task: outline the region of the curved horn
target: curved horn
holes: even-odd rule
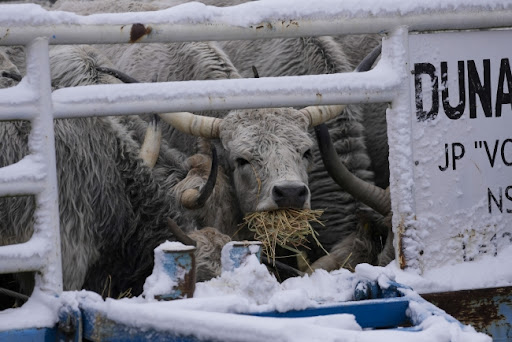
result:
[[[271,261],[267,256],[263,255],[261,257],[263,263],[270,267],[275,267],[278,271],[280,270],[287,273],[291,274],[293,276],[304,276],[306,273],[299,270],[282,262],[275,260]]]
[[[96,70],[100,72],[105,73],[117,78],[124,83],[140,83],[139,81],[128,75],[120,71],[111,68],[103,67],[96,67]]]
[[[315,131],[317,138],[322,159],[326,169],[335,182],[355,198],[359,200],[386,217],[391,211],[391,203],[390,199],[389,188],[385,190],[373,184],[364,181],[352,174],[339,159],[337,154],[332,144],[326,124],[322,124],[315,127]]]
[[[156,115],[153,115],[151,122],[148,125],[142,146],[139,153],[139,157],[144,161],[144,164],[151,168],[153,168],[158,158],[161,144],[162,135],[162,131],[161,127],[158,123],[160,118]]]
[[[20,82],[22,80],[22,76],[20,74],[16,73],[14,73],[6,71],[2,71],[1,76],[4,77],[12,79],[12,80]]]
[[[252,69],[254,76],[254,78],[259,78],[259,74],[257,70],[256,65],[255,67],[253,64]]]
[[[323,123],[337,116],[345,109],[346,105],[333,105],[329,106],[312,106],[306,107],[300,110],[309,120],[310,124],[310,127],[313,127]]]
[[[370,69],[373,65],[379,56],[380,56],[382,48],[382,44],[380,44],[374,48],[359,64],[356,68],[354,72],[362,72],[370,70]]]
[[[167,221],[169,229],[175,236],[178,241],[181,242],[186,245],[197,246],[197,245],[196,241],[191,238],[183,232],[179,226],[175,223],[175,221],[170,218],[167,218]]]
[[[220,124],[222,119],[197,115],[187,112],[177,112],[173,113],[167,113],[159,114],[164,121],[184,133],[209,139],[219,138],[220,132]]]
[[[196,115],[186,112],[177,112],[175,113],[163,113],[159,115],[164,121],[179,130],[185,133],[205,138],[219,138],[219,126],[222,119],[218,119]],[[141,156],[145,161],[146,164],[151,167],[156,163],[156,158],[153,162],[151,155],[155,153],[158,155],[159,147],[159,142],[157,148],[155,139],[161,140],[161,129],[157,132],[151,131],[151,127],[149,125],[143,145],[146,149],[152,149],[152,152],[149,151],[145,152],[141,150]],[[124,83],[141,83],[138,80],[118,70],[105,67],[96,67],[97,71],[105,73],[115,77]]]
[[[312,106],[306,107],[300,110],[302,113],[308,117],[310,123],[310,127],[313,127],[325,122],[335,117],[341,113],[345,109],[346,105],[333,105],[329,106]],[[354,72],[362,72],[370,70],[372,66],[381,53],[381,46],[380,44],[370,52],[360,63],[356,68]]]
[[[215,186],[218,170],[218,162],[217,153],[215,148],[212,144],[212,160],[210,172],[207,181],[201,190],[201,192],[195,189],[189,189],[184,192],[181,197],[181,202],[184,207],[188,209],[197,209],[203,207],[207,200],[213,192]]]
[[[196,115],[186,112],[177,112],[175,113],[167,113],[159,114],[164,121],[182,132],[196,136],[206,138],[219,138],[219,126],[222,119],[218,119]],[[125,83],[140,83],[139,81],[128,75],[120,71],[111,68],[101,67],[97,67],[96,70],[113,76]]]
[[[162,129],[158,123],[159,119],[158,115],[153,115],[151,122],[148,125],[144,139],[139,154],[139,156],[148,167],[153,168],[157,161],[160,149],[162,136]],[[105,73],[117,78],[124,83],[140,83],[139,81],[128,75],[120,71],[111,68],[103,67],[95,67],[98,72]]]

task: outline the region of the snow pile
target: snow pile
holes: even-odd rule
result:
[[[220,276],[209,281],[197,284],[194,299],[214,298],[220,296],[239,297],[239,303],[245,303],[237,308],[235,312],[254,312],[273,311],[284,312],[292,310],[300,310],[318,306],[325,303],[333,304],[353,300],[353,294],[356,283],[362,279],[367,281],[368,278],[356,276],[348,270],[342,269],[330,272],[319,270],[310,275],[290,278],[281,283],[278,282],[274,275],[270,274],[265,266],[260,263],[255,255],[250,255],[242,266],[231,271],[226,271]]]
[[[0,312],[0,331],[13,329],[35,328],[52,326],[58,321],[58,313],[62,302],[56,298],[42,292],[38,289],[35,289],[29,300],[20,308],[14,309],[8,309]]]
[[[259,341],[271,339],[277,339],[281,341],[337,341],[341,340],[374,341],[459,341],[470,342],[491,341],[488,336],[478,333],[471,327],[462,325],[420,298],[413,290],[406,290],[412,302],[408,311],[413,322],[418,322],[421,331],[385,330],[363,330],[357,323],[353,315],[341,314],[303,318],[274,318],[250,316],[236,313],[261,312],[275,310],[281,312],[322,306],[321,302],[332,305],[352,299],[355,286],[359,281],[376,281],[385,286],[396,277],[394,271],[390,266],[385,268],[366,265],[359,265],[354,273],[344,270],[329,272],[318,270],[310,276],[291,278],[280,284],[252,254],[242,266],[207,282],[197,284],[194,298],[164,302],[147,301],[141,297],[117,300],[108,299],[104,301],[97,295],[83,291],[75,294],[86,307],[102,312],[106,317],[131,326],[136,326],[143,329],[156,329],[183,335],[193,335],[200,338],[213,338],[224,341]],[[433,317],[431,312],[437,310],[440,314]]]
[[[64,303],[77,310],[78,306],[99,312],[107,318],[140,329],[154,329],[175,334],[227,341],[260,341],[272,339],[283,341],[376,341],[436,341],[485,342],[492,341],[488,336],[478,333],[471,327],[462,325],[429,303],[424,301],[413,290],[405,290],[411,301],[408,313],[413,322],[418,324],[419,331],[389,330],[363,330],[351,314],[340,314],[302,318],[277,318],[250,316],[242,313],[269,311],[275,310],[280,312],[332,305],[352,299],[355,287],[360,281],[377,281],[383,288],[392,280],[396,280],[405,272],[396,270],[391,265],[384,268],[358,264],[355,273],[344,270],[329,272],[319,270],[308,276],[291,278],[280,284],[257,259],[255,255],[250,255],[242,266],[209,281],[197,284],[193,298],[159,302],[142,297],[104,300],[97,294],[85,291],[64,293],[60,298],[50,297],[36,292],[26,305],[19,309],[0,312],[0,330],[53,326],[57,320],[57,313]],[[440,313],[432,316],[436,310]]]
[[[256,308],[260,305],[265,304],[269,302],[269,298],[279,291],[279,284],[275,277],[269,273],[265,266],[259,263],[255,255],[250,255],[246,261],[246,267],[241,267],[231,271],[223,272],[221,276],[204,283],[197,283],[194,298],[214,297],[220,295],[234,295],[239,296]]]
[[[411,269],[406,271],[400,270],[395,262],[390,263],[386,268],[388,271],[393,273],[397,282],[410,286],[419,293],[426,293],[472,289],[499,287],[504,286],[512,286],[512,269],[506,267],[512,258],[512,246],[507,246],[495,257],[492,255],[483,255],[478,260],[456,264],[449,264],[440,266],[426,271],[420,276],[417,271]]]

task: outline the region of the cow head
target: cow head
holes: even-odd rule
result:
[[[242,214],[254,211],[266,211],[283,208],[309,209],[310,205],[310,192],[308,186],[307,172],[311,163],[311,148],[313,143],[307,128],[319,125],[341,113],[345,106],[312,106],[298,110],[291,108],[277,108],[242,110],[233,110],[223,119],[197,116],[190,113],[177,113],[159,114],[164,120],[182,132],[206,138],[219,138],[229,161],[229,168],[232,173],[232,179]],[[355,71],[360,72],[369,70],[380,54],[380,46],[372,51],[358,66]]]
[[[308,171],[312,162],[312,156],[310,150],[314,143],[308,132],[309,123],[306,116],[299,111],[291,108],[274,108],[270,109],[237,110],[230,112],[228,116],[222,120],[219,129],[219,138],[226,152],[238,201],[242,212],[265,211],[290,207],[300,209],[310,207],[310,192],[308,186]]]
[[[308,172],[312,163],[311,149],[314,142],[308,131],[309,127],[322,123],[340,113],[345,106],[324,106],[322,107],[309,107],[299,110],[291,108],[275,108],[240,110],[233,110],[223,119],[196,116],[190,113],[172,113],[160,115],[164,120],[183,132],[210,139],[219,139],[224,151],[223,156],[228,159],[228,168],[241,213],[244,214],[255,211],[268,211],[283,208],[310,209],[310,192],[308,186]]]

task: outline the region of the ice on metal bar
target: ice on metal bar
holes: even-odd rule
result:
[[[11,273],[29,271],[41,271],[47,262],[47,258],[49,251],[49,247],[45,239],[37,237],[35,237],[24,243],[4,246],[0,246],[0,273]]]
[[[38,193],[44,187],[46,174],[45,164],[39,161],[40,157],[33,155],[28,155],[16,163],[0,168],[0,196],[10,195],[33,194]]]

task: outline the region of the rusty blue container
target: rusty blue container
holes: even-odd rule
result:
[[[169,293],[157,295],[155,295],[155,299],[160,300],[172,300],[192,297],[195,289],[196,277],[195,252],[196,248],[192,246],[186,246],[186,248],[182,248],[178,250],[163,250],[162,258],[161,259],[163,271],[177,284],[170,289],[169,288]]]
[[[242,265],[250,255],[255,255],[259,261],[261,258],[261,249],[262,243],[258,241],[232,241],[225,245],[222,251],[222,271],[232,271]]]

